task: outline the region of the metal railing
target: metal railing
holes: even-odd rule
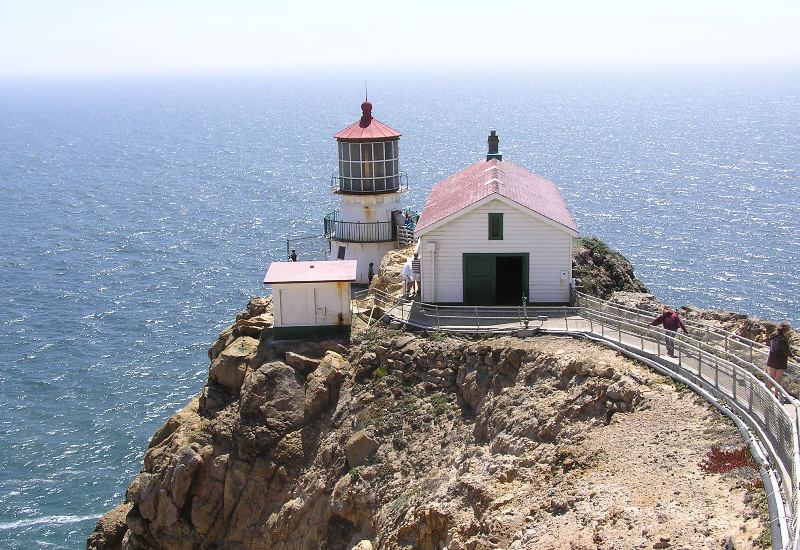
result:
[[[406,246],[412,244],[414,240],[414,231],[404,226],[398,226],[397,231],[397,238],[399,246]]]
[[[399,172],[401,173],[387,176],[353,177],[341,176],[335,173],[331,177],[331,190],[336,193],[373,193],[404,192],[408,190],[408,180],[406,172]]]
[[[408,326],[424,330],[459,333],[509,333],[544,328],[546,322],[548,327],[567,331],[577,327],[581,319],[582,308],[565,306],[543,307],[535,307],[522,304],[518,306],[477,306],[443,305],[423,303],[392,295],[373,289],[367,289],[354,294],[355,300],[363,300],[368,298],[391,318]]]
[[[324,234],[326,238],[344,242],[364,243],[391,242],[397,240],[397,227],[395,223],[390,221],[384,222],[355,222],[339,220],[337,210],[326,215],[324,219]]]
[[[292,250],[294,250],[298,261],[309,261],[324,260],[329,250],[329,242],[324,234],[318,234],[314,235],[309,235],[291,236],[286,239],[286,258],[282,258],[278,261],[286,261],[291,259]]]
[[[650,326],[654,313],[628,308],[581,294],[576,307],[494,306],[444,306],[415,302],[383,293],[364,291],[361,299],[369,299],[381,314],[406,325],[427,330],[457,333],[515,333],[532,328],[550,332],[590,335],[610,345],[617,345],[659,360],[658,366],[686,380],[732,411],[756,437],[767,458],[761,469],[770,506],[773,548],[800,550],[800,523],[796,520],[800,510],[798,428],[798,402],[782,388],[776,387],[757,364],[746,359],[761,354],[755,342],[741,340],[719,328],[694,322],[689,325],[690,335],[675,335],[674,342],[677,364],[661,358],[667,335],[663,329]],[[739,353],[730,346],[733,342],[747,344],[746,352]],[[787,401],[792,414],[781,402]]]
[[[765,364],[768,357],[768,350],[767,346],[731,332],[725,330],[719,326],[692,319],[681,318],[691,334],[696,335],[698,340],[716,346],[718,350],[730,358],[740,361],[742,365],[747,364]],[[660,312],[650,311],[627,307],[578,292],[576,305],[607,312],[612,311],[625,316],[631,315],[638,321],[649,324]],[[795,361],[790,360],[788,366],[788,373],[795,375],[800,375],[800,364]]]

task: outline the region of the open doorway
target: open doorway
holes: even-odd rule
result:
[[[524,289],[523,282],[523,256],[498,256],[495,257],[496,288],[495,295],[495,305],[517,305],[521,304]]]
[[[528,296],[529,257],[528,253],[510,253],[492,254],[463,254],[463,270],[464,305],[520,305],[523,295]]]

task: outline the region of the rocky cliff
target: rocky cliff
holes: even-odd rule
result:
[[[607,299],[615,292],[648,292],[647,288],[634,274],[633,266],[623,255],[607,246],[604,242],[594,236],[575,239],[573,247],[573,276],[576,280],[578,288],[585,293],[602,298]]]
[[[127,490],[126,502],[102,518],[88,541],[88,549],[186,549],[193,548],[334,549],[635,548],[709,548],[732,542],[737,548],[759,546],[767,527],[763,492],[754,483],[753,471],[713,475],[699,467],[711,448],[743,446],[731,425],[690,392],[607,349],[579,341],[558,338],[461,340],[434,336],[424,338],[380,328],[356,334],[352,343],[278,344],[271,340],[271,301],[256,298],[211,348],[208,382],[198,396],[166,422],[149,443],[142,470]]]

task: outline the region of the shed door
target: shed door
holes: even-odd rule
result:
[[[303,288],[284,288],[279,290],[280,296],[281,324],[284,326],[302,326],[311,324],[308,315],[308,292]]]
[[[337,287],[331,288],[317,288],[314,290],[315,296],[315,320],[317,325],[333,325],[338,323],[338,315],[341,311],[341,301],[339,292]]]
[[[464,303],[470,305],[493,305],[495,301],[495,257],[492,255],[480,255],[464,254],[463,259],[464,295]]]

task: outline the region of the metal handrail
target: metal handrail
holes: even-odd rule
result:
[[[338,210],[327,214],[324,218],[324,237],[341,242],[369,243],[384,242],[392,242],[397,240],[397,225],[393,222],[389,221],[383,222],[357,222],[338,220]]]
[[[768,349],[765,345],[746,338],[740,335],[725,330],[718,326],[691,319],[682,319],[687,327],[700,327],[699,333],[707,337],[711,334],[715,334],[723,340],[725,353],[733,353],[730,349],[730,342],[737,342],[746,346],[747,354],[750,363],[755,363],[754,358],[756,354],[765,359],[768,355]],[[605,308],[614,308],[624,311],[628,311],[637,315],[652,317],[655,312],[627,306],[604,300],[581,292],[577,292],[579,303],[582,299],[586,304],[594,303],[600,304]],[[800,375],[800,363],[789,360],[788,365],[788,371],[793,374]]]
[[[752,374],[758,378],[769,382],[769,377],[765,370],[761,368],[757,365],[746,361],[735,355],[718,348],[704,340],[697,339],[687,334],[680,334],[677,331],[673,337],[675,341],[689,342],[692,347],[700,352],[713,354],[722,360],[746,369]],[[603,316],[609,319],[639,328],[640,331],[648,329],[659,333],[662,337],[667,336],[666,330],[659,327],[653,327],[648,324],[639,324],[632,322],[624,316],[611,314],[607,312],[601,312]],[[786,391],[784,387],[777,386],[784,399],[800,405],[800,401]],[[585,308],[584,311],[593,312],[588,315],[599,315],[600,313],[591,308]],[[640,333],[629,332],[629,334],[636,336]]]

